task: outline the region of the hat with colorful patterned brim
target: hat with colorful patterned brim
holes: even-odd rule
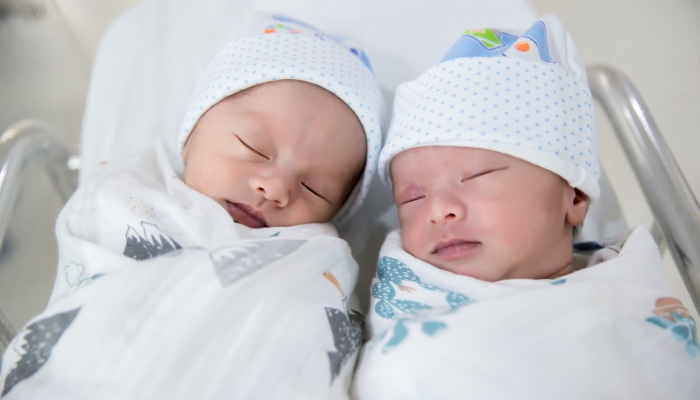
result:
[[[468,29],[457,41],[438,64],[424,72],[418,79],[400,85],[396,93],[392,119],[387,139],[379,158],[379,174],[390,185],[390,162],[397,153],[421,146],[457,146],[487,149],[517,157],[558,174],[573,187],[582,190],[592,201],[600,197],[597,133],[593,102],[582,61],[570,35],[555,16],[547,16],[534,23],[522,36],[495,29]]]

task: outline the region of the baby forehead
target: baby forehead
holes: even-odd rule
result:
[[[491,150],[478,148],[459,146],[449,146],[437,145],[435,146],[424,146],[412,148],[402,152],[396,155],[391,162],[391,173],[393,178],[406,172],[414,173],[418,171],[427,172],[431,170],[443,170],[455,167],[476,166],[502,161],[516,161],[514,157]]]
[[[391,162],[390,170],[394,192],[398,189],[401,193],[421,191],[433,187],[440,187],[446,183],[464,180],[490,172],[500,170],[507,170],[510,182],[519,184],[527,182],[551,182],[555,180],[564,185],[570,185],[562,177],[551,171],[518,157],[492,150],[474,147],[434,145],[412,148],[397,154]]]

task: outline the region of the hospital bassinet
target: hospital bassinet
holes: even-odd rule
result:
[[[74,153],[46,123],[26,119],[11,125],[0,136],[0,244],[4,240],[26,169],[36,164],[44,167],[60,198],[64,203],[78,185],[78,170],[82,179],[89,175],[100,162],[134,153],[157,136],[165,136],[173,156],[177,129],[197,79],[217,50],[234,36],[243,17],[251,10],[273,10],[308,21],[329,32],[353,38],[364,46],[372,62],[389,110],[397,84],[416,77],[435,62],[452,43],[456,34],[467,27],[492,26],[523,29],[537,18],[525,0],[497,0],[484,7],[481,2],[440,0],[429,2],[409,1],[399,15],[392,4],[365,0],[348,0],[331,3],[313,0],[282,1],[224,0],[167,0],[143,3],[131,9],[115,20],[103,38],[94,64],[82,129],[80,154]],[[595,66],[588,69],[589,84],[596,99],[605,112],[637,178],[655,218],[652,232],[661,249],[668,247],[696,309],[700,309],[700,211],[697,202],[638,92],[624,74],[609,67]],[[365,307],[380,245],[386,234],[397,225],[391,193],[375,179],[370,198],[350,224],[340,229],[341,236],[348,240],[361,267],[357,293]],[[602,197],[591,210],[580,234],[580,240],[595,240],[613,236],[627,229],[617,198],[604,172],[601,179]],[[26,320],[9,320],[5,316],[13,305],[0,303],[0,354]],[[52,280],[55,269],[51,266],[45,270]]]

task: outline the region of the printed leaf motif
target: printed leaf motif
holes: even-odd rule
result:
[[[400,286],[404,279],[417,282],[421,281],[416,274],[401,261],[390,257],[382,257],[379,264],[377,276],[380,281],[388,281]]]
[[[677,341],[686,341],[689,339],[690,335],[690,330],[688,326],[686,325],[677,325],[671,328],[671,329]]]
[[[503,57],[503,52],[510,46],[515,43],[518,37],[496,29],[484,28],[486,29],[473,29],[465,31],[443,57],[440,62],[443,62],[460,58],[469,57]]]
[[[428,310],[432,308],[432,307],[426,304],[413,301],[403,300],[394,300],[390,303],[398,309],[405,312],[415,314],[422,310]]]
[[[422,324],[422,329],[424,333],[430,336],[434,336],[439,332],[447,328],[447,326],[445,323],[437,321],[427,321]]]
[[[465,35],[471,36],[478,40],[482,45],[488,49],[503,46],[504,44],[498,36],[497,30],[486,28],[484,29],[470,29],[465,31],[464,34]]]
[[[431,291],[445,294],[445,301],[452,311],[475,301],[469,297],[459,293],[449,291],[424,282],[404,263],[391,257],[384,256],[380,260],[377,272],[378,282],[374,283],[371,288],[372,297],[382,300],[374,307],[379,315],[386,318],[394,319],[404,314],[415,316],[419,315],[421,311],[432,309],[431,305],[409,300],[395,298],[396,292],[393,285],[402,288],[408,287],[403,282],[408,281],[418,283],[418,291]],[[395,309],[390,313],[389,308]],[[412,293],[413,289],[407,292]]]
[[[647,322],[649,322],[655,324],[660,327],[665,329],[673,325],[673,322],[665,319],[664,318],[654,317],[651,317],[647,318]]]
[[[685,349],[686,353],[693,359],[700,353],[700,344],[697,338],[697,330],[695,321],[681,301],[673,297],[658,298],[655,305],[657,307],[652,311],[656,316],[647,318],[646,321],[654,324],[664,329],[669,329],[677,342],[686,342]]]
[[[88,279],[82,277],[84,270],[84,265],[75,263],[72,260],[65,268],[66,279],[70,287],[78,287],[84,281]]]
[[[17,363],[9,372],[5,380],[2,396],[6,394],[16,385],[23,380],[29,378],[35,373],[47,362],[51,355],[52,350],[59,340],[63,333],[76,317],[81,308],[55,315],[31,324],[26,328],[22,338],[26,342],[20,346],[25,352]]]
[[[391,299],[395,296],[395,291],[391,284],[386,282],[378,282],[371,286],[371,293],[373,297],[380,299]]]
[[[446,295],[446,300],[452,309],[455,309],[468,304],[474,302],[474,300],[462,294],[453,292],[449,292],[447,296]]]
[[[250,241],[222,248],[214,251],[210,253],[210,257],[214,265],[215,270],[220,281],[223,286],[227,286],[248,275],[294,252],[306,242],[306,240],[262,240],[260,241]]]
[[[384,256],[380,260],[377,272],[377,277],[380,281],[374,283],[371,288],[372,297],[378,300],[374,307],[375,312],[383,318],[396,320],[395,325],[389,330],[391,338],[384,344],[383,353],[390,351],[400,344],[409,333],[409,323],[419,322],[423,333],[429,336],[433,336],[446,329],[448,324],[438,321],[423,321],[419,318],[427,311],[441,308],[416,301],[396,298],[397,293],[393,286],[397,287],[409,295],[426,291],[444,293],[447,311],[438,315],[444,315],[455,311],[463,306],[475,302],[471,298],[463,294],[450,291],[424,282],[404,263],[391,257]],[[403,283],[408,280],[418,285],[408,286]],[[436,316],[435,311],[431,311],[431,315]],[[403,290],[408,288],[412,290]]]
[[[382,299],[377,302],[375,306],[375,311],[381,316],[387,319],[392,319],[397,318],[398,314],[390,304],[387,300]]]
[[[396,348],[407,336],[409,332],[404,320],[398,320],[393,330],[392,334],[390,338],[386,343],[383,349],[383,353],[387,353],[392,350]]]

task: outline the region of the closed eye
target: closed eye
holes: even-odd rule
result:
[[[310,192],[316,196],[324,200],[329,203],[330,203],[330,201],[312,189],[306,184],[302,182],[302,185]]]
[[[400,192],[401,194],[397,198],[397,202],[399,205],[403,205],[411,203],[426,198],[426,192],[424,186],[416,183],[410,183]]]
[[[411,203],[425,198],[424,194],[423,196],[419,196],[414,198],[412,198],[401,203],[400,205],[403,205]]]
[[[237,135],[235,135],[236,137],[241,143],[242,144],[251,151],[264,158],[268,160],[270,160],[270,158],[261,153],[249,145],[244,141]]]
[[[462,182],[483,176],[491,173],[494,172],[507,169],[509,167],[501,167],[503,168],[498,168],[486,170],[482,172],[477,173],[466,178],[462,179],[461,183]]]

